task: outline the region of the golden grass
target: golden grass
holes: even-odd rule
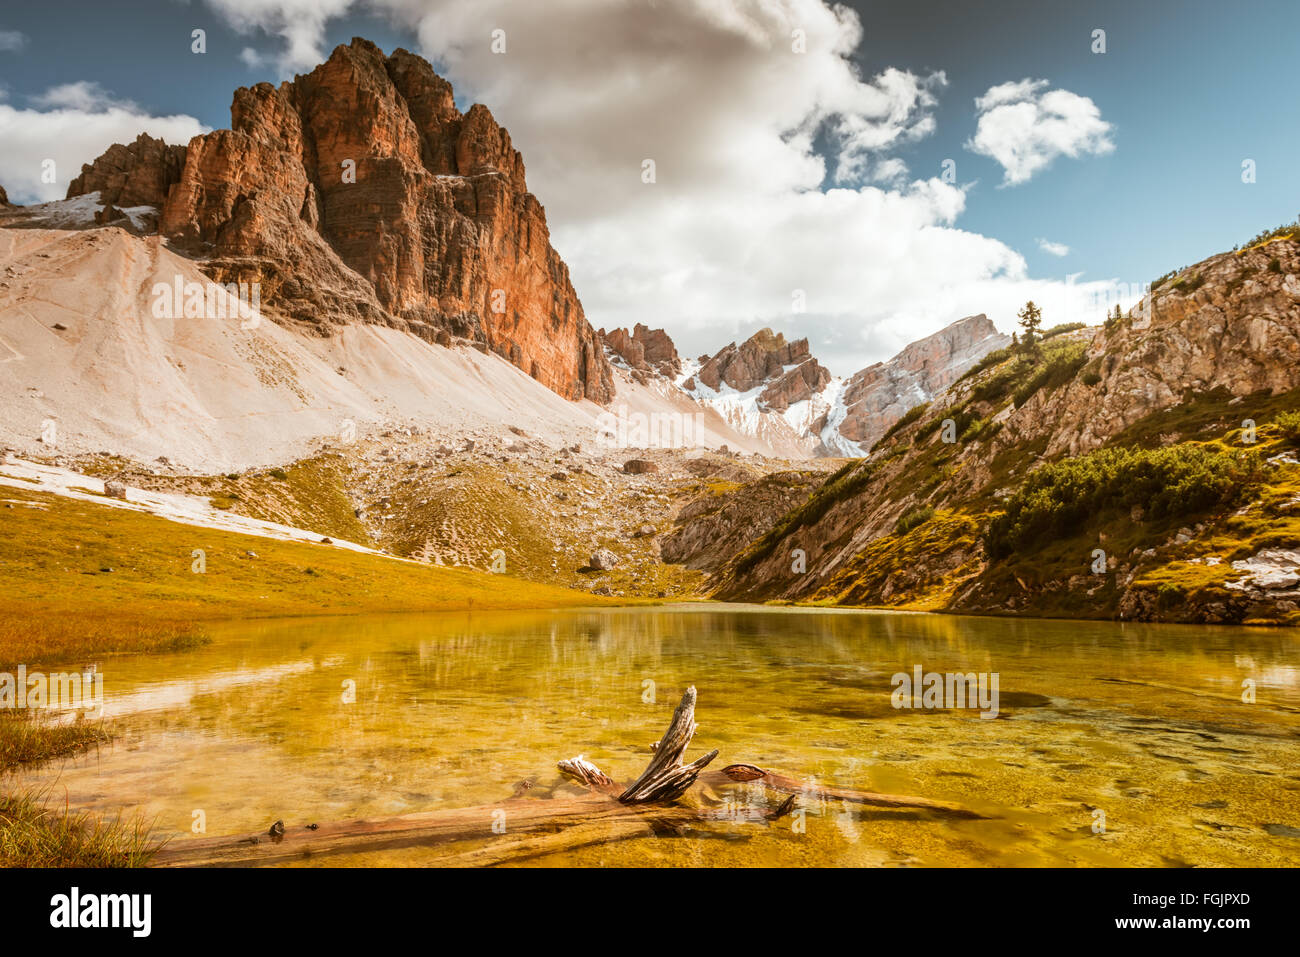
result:
[[[147,865],[161,845],[152,839],[149,827],[139,818],[125,820],[119,817],[104,820],[87,812],[72,812],[47,806],[44,793],[30,792],[22,794],[0,795],[0,867],[135,867]]]
[[[0,602],[0,671],[11,671],[21,663],[29,666],[66,661],[84,661],[116,653],[161,653],[181,651],[200,646],[209,640],[198,623],[180,620],[151,620],[134,614],[109,610],[89,611],[82,607],[66,607],[53,603],[43,606],[37,603]]]
[[[32,491],[6,489],[11,508],[0,509],[0,663],[65,660],[114,652],[155,652],[181,649],[202,641],[200,622],[237,618],[473,609],[489,610],[592,605],[603,600],[581,592],[473,570],[435,567],[325,545],[280,541],[186,525],[141,513]],[[195,550],[203,551],[206,571],[194,572]],[[23,507],[27,500],[43,507]]]
[[[0,711],[0,774],[22,766],[75,755],[109,741],[113,738],[105,729],[102,721],[77,720],[70,723],[57,723],[48,719],[46,712],[28,709]]]
[[[0,670],[123,653],[179,652],[205,642],[202,622],[243,617],[576,606],[604,603],[585,593],[471,570],[438,568],[319,544],[285,542],[186,525],[138,512],[31,491],[6,489],[6,507],[0,510]],[[0,867],[147,865],[156,849],[144,824],[47,807],[42,794],[0,795]],[[46,722],[41,714],[19,713],[0,716],[0,771],[79,753],[111,738],[101,724],[84,722],[63,725]],[[202,551],[203,571],[196,570],[197,553]]]

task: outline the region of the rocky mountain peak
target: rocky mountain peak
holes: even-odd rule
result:
[[[623,360],[635,374],[639,373],[643,377],[652,373],[672,379],[680,375],[682,363],[672,339],[664,329],[651,329],[643,324],[637,323],[631,332],[624,329],[615,329],[608,333],[602,328],[598,334],[605,346]]]
[[[807,338],[787,342],[783,334],[764,328],[739,345],[732,342],[702,364],[694,378],[716,392],[724,384],[739,392],[747,392],[766,382],[786,375],[788,366],[817,361],[811,356]],[[820,375],[814,372],[810,378],[815,381]]]
[[[169,190],[179,179],[187,148],[179,145],[170,146],[160,139],[141,133],[132,144],[114,144],[92,163],[83,166],[81,174],[72,180],[67,191],[67,198],[99,191],[101,203],[119,207],[153,206],[161,208],[166,201]]]
[[[364,322],[396,326],[445,345],[460,337],[499,354],[564,398],[609,401],[614,382],[600,342],[585,317],[566,266],[550,243],[544,209],[526,187],[523,159],[485,105],[475,105],[463,115],[455,106],[452,86],[419,57],[400,49],[386,57],[375,44],[360,38],[336,48],[324,64],[277,87],[264,83],[234,92],[230,127],[196,137],[184,148],[141,135],[131,146],[116,145],[83,170],[69,188],[69,197],[100,191],[100,201],[115,206],[157,206],[161,234],[199,261],[214,280],[259,282],[262,305],[277,319],[315,324],[325,333],[341,323]]]

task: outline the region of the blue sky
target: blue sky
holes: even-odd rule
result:
[[[828,47],[856,35],[817,0],[780,0],[784,18],[736,25],[718,0],[591,0],[568,0],[566,12],[543,18],[531,1],[327,2],[345,13],[313,20],[302,0],[131,0],[114,4],[52,1],[0,11],[0,85],[17,135],[0,152],[0,183],[19,199],[39,146],[39,113],[60,106],[40,97],[63,84],[98,84],[92,112],[125,102],[127,116],[186,116],[208,128],[228,125],[232,89],[310,68],[285,56],[294,38],[323,54],[356,35],[422,52],[455,84],[463,106],[481,97],[513,134],[594,325],[665,325],[691,355],[767,325],[810,336],[835,371],[845,373],[963,315],[983,311],[1009,329],[1015,303],[1032,294],[1062,306],[1047,318],[1083,318],[1064,286],[1068,279],[1136,283],[1212,254],[1300,213],[1300,103],[1294,79],[1300,4],[1273,0],[1239,3],[857,3],[857,43],[837,54]],[[998,86],[1026,79],[1095,107],[1111,149],[1053,158],[1024,182],[1003,187],[1003,165],[968,148],[979,122],[974,101]],[[904,175],[834,182],[838,146],[830,102],[866,103],[889,85],[872,80],[891,68],[930,86],[932,98],[894,128],[866,109],[857,123],[888,142],[868,155],[907,164]],[[769,72],[791,24],[808,24],[814,47],[800,73]],[[621,144],[661,158],[662,187],[648,193],[633,174],[641,155],[617,152]],[[491,58],[477,43],[497,23],[510,28],[511,55]],[[939,176],[945,159],[955,160],[957,194],[909,185]],[[775,116],[817,132],[807,150],[779,153],[796,137]],[[827,163],[818,187],[841,194],[817,201],[801,163]],[[793,289],[807,290],[808,313],[784,315]],[[190,30],[207,30],[207,54],[190,53]],[[644,49],[647,21],[661,31],[653,58]],[[1090,50],[1097,28],[1106,30],[1106,53]],[[1241,182],[1245,159],[1256,161],[1256,182]],[[1040,249],[1040,239],[1069,248],[1063,257]],[[253,68],[240,55],[248,48],[263,61]],[[681,87],[659,71],[665,57]],[[850,262],[826,267],[839,249]],[[731,234],[718,224],[730,215],[737,221]],[[608,102],[592,91],[608,81]],[[895,245],[906,259],[887,262]]]
[[[936,135],[916,145],[908,157],[917,171],[955,157],[961,179],[978,178],[959,225],[1012,243],[1040,272],[1067,271],[1147,281],[1174,267],[1199,260],[1300,214],[1300,100],[1293,65],[1300,52],[1300,3],[1284,0],[1230,4],[1165,0],[1056,3],[1027,2],[857,5],[870,25],[860,63],[867,72],[888,66],[944,69],[949,81],[938,108]],[[962,149],[973,128],[970,115],[973,99],[995,84],[1024,77],[1039,77],[1092,99],[1114,128],[1115,153],[1076,161],[1063,159],[1025,185],[1000,190],[997,164]],[[1035,248],[1038,236],[1070,245],[1072,253],[1060,261]],[[1107,53],[1091,53],[1091,34],[1095,28],[1106,29]],[[1249,157],[1257,162],[1256,183],[1241,183],[1241,162]]]

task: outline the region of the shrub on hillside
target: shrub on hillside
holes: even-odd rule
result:
[[[976,375],[1010,358],[1015,350],[1009,346],[997,349],[985,354],[979,361],[964,373],[957,381],[959,382]]]
[[[864,491],[874,478],[879,463],[869,464],[861,459],[854,459],[839,469],[804,502],[786,513],[771,529],[752,544],[735,562],[734,570],[737,575],[744,575],[769,556],[783,539],[802,528],[814,525],[836,504],[854,497]]]
[[[1040,341],[1046,340],[1062,334],[1082,329],[1086,327],[1086,323],[1082,322],[1068,322],[1058,324],[1046,330],[1041,334]]]
[[[918,420],[929,409],[929,403],[927,402],[912,407],[890,427],[881,439],[874,444],[871,451],[874,451],[904,428]]]
[[[1153,292],[1166,282],[1172,279],[1187,267],[1179,267],[1168,272],[1158,277],[1151,282],[1149,288]]]
[[[1290,223],[1286,223],[1272,229],[1264,230],[1245,244],[1248,248],[1266,242],[1270,240],[1287,236],[1300,236],[1300,215],[1296,220]]]
[[[951,419],[955,427],[954,437],[959,437],[966,433],[971,423],[979,419],[976,411],[968,405],[956,407],[950,407],[943,410],[933,419],[926,423],[918,429],[915,435],[915,442],[919,444],[942,428],[944,422]]]
[[[903,514],[898,520],[895,527],[895,534],[901,536],[930,520],[936,510],[931,506],[921,506],[912,509]]]
[[[1016,389],[1013,397],[1015,406],[1019,408],[1034,394],[1042,389],[1054,389],[1071,381],[1087,361],[1087,346],[1083,343],[1076,343],[1054,353],[1043,363],[1036,368],[1032,376]]]
[[[1005,512],[991,520],[986,541],[989,556],[1002,559],[1018,550],[1027,550],[1047,540],[1073,535],[1091,517],[1106,510],[1141,507],[1150,521],[1194,514],[1237,501],[1256,477],[1256,458],[1196,444],[1186,444],[1157,449],[1109,448],[1051,463],[1033,471],[1007,503]]]
[[[1280,428],[1283,438],[1293,443],[1300,443],[1300,410],[1294,410],[1281,413],[1274,419],[1273,423]]]
[[[1020,379],[1021,380],[1030,365],[1024,360],[1020,360],[999,370],[977,385],[972,392],[972,399],[976,401],[989,402],[998,400],[1006,396]]]

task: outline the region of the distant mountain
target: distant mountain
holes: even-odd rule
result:
[[[683,359],[664,330],[596,331],[588,323],[564,263],[550,243],[544,208],[527,189],[523,159],[484,105],[458,110],[451,87],[422,58],[355,39],[314,70],[277,86],[263,83],[234,92],[230,126],[174,145],[142,134],[129,144],[115,144],[81,170],[62,201],[15,208],[0,190],[0,306],[0,395],[15,411],[0,438],[23,450],[36,440],[41,422],[59,420],[63,445],[211,464],[274,460],[351,422],[361,424],[409,414],[431,426],[501,416],[500,427],[515,424],[516,408],[548,409],[558,434],[613,415],[631,437],[656,415],[699,422],[693,443],[782,458],[860,455],[911,406],[932,396],[1003,339],[983,316],[965,320],[844,381],[835,377],[798,341],[767,330],[697,360]],[[459,346],[498,357],[577,409],[529,399],[526,386]],[[478,373],[496,382],[492,398],[442,387]],[[210,313],[234,290],[256,318]]]
[[[816,456],[860,456],[912,407],[928,401],[955,381],[984,355],[1011,342],[983,314],[962,319],[912,344],[886,362],[877,363],[844,380],[834,376],[811,354],[807,338],[787,342],[783,334],[764,328],[743,343],[732,342],[713,355],[682,361],[666,332],[639,325],[634,329],[599,333],[612,362],[644,382],[655,377],[669,379],[700,404],[717,412],[737,431],[780,447],[793,447]]]
[[[834,377],[811,355],[807,339],[787,341],[782,334],[765,328],[741,344],[730,343],[714,355],[686,362],[677,380],[679,387],[703,404],[715,409],[737,430],[773,441],[795,440],[811,454],[819,452],[819,433],[832,400],[828,391]]]
[[[959,320],[933,334],[911,343],[891,359],[865,368],[848,379],[840,393],[845,415],[832,425],[839,437],[867,451],[911,408],[929,401],[948,387],[989,352],[1010,345],[1010,337],[1000,333],[984,313]]]

